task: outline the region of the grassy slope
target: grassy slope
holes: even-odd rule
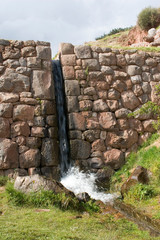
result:
[[[158,134],[154,134],[151,139],[142,146],[138,152],[131,155],[126,162],[126,163],[122,168],[122,169],[115,174],[112,179],[112,190],[120,190],[120,189],[122,185],[127,179],[130,175],[133,169],[137,166],[142,166],[148,169],[151,174],[150,179],[150,181],[148,185],[138,184],[134,187],[125,195],[124,200],[126,203],[134,205],[136,208],[141,210],[153,217],[160,220],[160,147],[157,148],[156,146],[146,147],[149,145],[158,137]]]
[[[138,48],[127,46],[127,42],[129,30],[126,31],[121,32],[108,36],[107,36],[101,39],[100,40],[87,42],[86,45],[95,46],[111,48],[116,49],[127,50],[132,49],[136,49],[141,51],[154,52],[158,52],[160,51],[160,47],[136,47]]]
[[[81,213],[74,211],[63,211],[53,206],[49,208],[50,212],[41,212],[37,211],[37,208],[26,207],[26,206],[21,207],[15,206],[8,202],[6,193],[3,188],[1,188],[0,197],[0,240],[47,240],[67,240],[71,239],[76,240],[98,240],[102,239],[109,240],[126,240],[130,239],[137,240],[150,240],[154,239],[150,236],[148,232],[139,230],[135,223],[130,222],[125,219],[121,218],[119,219],[108,214],[97,213],[91,214],[85,213]],[[158,240],[160,239],[160,238],[154,238]]]

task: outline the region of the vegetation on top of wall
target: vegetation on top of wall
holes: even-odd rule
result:
[[[132,27],[120,28],[115,28],[111,30],[108,34],[105,33],[101,36],[94,39],[98,40],[102,39],[108,36],[114,35],[115,34],[124,32],[129,30],[133,27],[131,26]]]
[[[160,22],[160,9],[156,8],[148,7],[144,9],[139,13],[137,22],[140,27],[142,30],[146,30],[146,31],[150,29],[151,28],[155,28],[159,26]]]

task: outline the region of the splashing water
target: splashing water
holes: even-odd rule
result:
[[[75,195],[85,192],[89,194],[90,197],[96,200],[100,200],[105,203],[109,202],[111,204],[117,196],[117,194],[107,194],[103,192],[99,192],[96,186],[95,180],[96,182],[96,178],[95,174],[91,173],[86,173],[79,171],[78,167],[71,167],[68,171],[66,175],[61,179],[61,183],[68,189],[73,192],[74,192]]]

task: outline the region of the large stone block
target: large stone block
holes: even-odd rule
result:
[[[125,55],[127,63],[130,64],[135,64],[139,66],[140,66],[144,65],[145,61],[145,53],[137,53],[139,54],[136,53],[134,54],[127,54]]]
[[[114,114],[110,112],[103,112],[105,113],[100,113],[99,120],[99,122],[102,128],[103,127],[105,129],[109,129],[114,128],[114,127],[116,124],[116,120]]]
[[[112,149],[110,150],[105,152],[104,155],[104,159],[105,165],[109,165],[110,166],[114,169],[116,170],[123,166],[124,162],[124,153],[121,151],[117,149]]]
[[[99,61],[101,65],[110,65],[108,66],[112,65],[116,65],[116,58],[115,54],[110,52],[111,53],[100,53],[99,56]]]
[[[59,162],[58,155],[58,145],[57,140],[53,139],[51,139],[45,138],[47,139],[43,139],[42,144],[41,154],[42,156],[41,165],[44,166],[57,166]]]
[[[51,48],[47,46],[38,46],[36,47],[37,53],[37,57],[44,60],[51,60]]]
[[[26,146],[32,149],[40,148],[41,146],[41,138],[35,137],[30,137],[26,138]]]
[[[83,135],[83,139],[85,139],[89,142],[93,142],[94,141],[100,137],[100,130],[88,130],[84,132]]]
[[[85,58],[83,59],[90,58],[92,57],[91,53],[91,49],[90,46],[75,46],[75,49],[74,50],[77,57],[78,58],[82,59]]]
[[[18,101],[19,99],[19,95],[15,93],[9,93],[1,92],[0,95],[0,103],[8,103],[12,102],[13,103]]]
[[[77,80],[71,80],[73,81],[69,80],[66,80],[65,83],[65,92],[67,96],[79,96],[80,94],[80,88],[79,84]]]
[[[108,105],[101,99],[99,99],[93,102],[93,111],[97,112],[101,112],[109,110],[108,109]]]
[[[36,57],[28,57],[27,60],[27,67],[29,68],[36,69],[40,69],[41,67],[41,59],[40,59]]]
[[[127,68],[127,73],[131,76],[137,75],[141,74],[141,68],[136,65],[129,65]]]
[[[14,121],[23,120],[21,121],[33,120],[34,114],[34,110],[36,109],[32,106],[26,105],[16,105],[15,107],[14,105],[13,114],[13,119]]]
[[[84,69],[87,69],[91,71],[96,71],[100,70],[100,67],[97,59],[84,59],[86,60],[82,60],[82,65]]]
[[[69,116],[69,129],[76,130],[85,130],[85,117],[80,113],[70,113]]]
[[[27,47],[22,48],[21,52],[22,50],[22,56],[25,57],[32,57],[36,56],[36,51],[35,47],[31,46],[27,46]]]
[[[61,43],[60,46],[60,50],[63,56],[64,55],[73,54],[74,52],[74,46],[70,43]]]
[[[125,108],[127,108],[131,110],[133,110],[140,105],[140,103],[138,99],[132,91],[126,91],[124,92],[123,92],[121,96],[122,98],[122,102]]]
[[[77,96],[67,96],[67,108],[68,112],[78,112],[79,110],[79,105]]]
[[[71,79],[71,80],[75,78],[75,74],[74,67],[72,66],[65,66],[62,68],[64,79]]]
[[[9,138],[10,136],[10,127],[9,120],[8,120],[4,118],[0,117],[0,138]]]
[[[2,139],[1,137],[0,142],[0,169],[1,169],[17,168],[18,166],[18,149],[17,144],[9,139]]]
[[[129,148],[134,144],[138,142],[138,136],[137,131],[129,130],[123,130],[125,131],[114,132],[110,132],[107,134],[106,141],[106,143],[107,147],[108,145],[114,148],[118,148],[122,149]]]
[[[71,55],[63,55],[61,56],[61,60],[62,66],[75,66],[76,64],[76,56],[73,54],[69,54]]]
[[[77,140],[71,140],[70,143],[70,149],[71,159],[75,160],[79,159],[83,160],[88,158],[90,154],[91,146],[90,148],[90,143],[86,141],[75,139]]]
[[[92,143],[92,152],[97,151],[101,151],[102,152],[106,150],[106,147],[104,141],[102,139],[98,139]]]
[[[53,80],[51,74],[51,72],[47,71],[46,72],[44,71],[35,70],[33,71],[32,82],[32,89],[33,95],[35,98],[46,99],[54,99],[54,91]]]
[[[20,168],[24,168],[39,167],[40,165],[40,161],[41,157],[40,153],[38,149],[30,149],[24,153],[21,154],[19,160],[20,164]]]
[[[12,137],[16,137],[21,135],[24,136],[28,137],[30,133],[30,129],[28,124],[26,123],[28,122],[16,122],[12,124],[11,127],[11,133]]]
[[[13,109],[13,105],[10,103],[1,103],[0,106],[0,117],[2,117],[11,118],[12,116]]]
[[[5,49],[2,54],[4,60],[9,58],[10,59],[16,59],[20,58],[21,54],[19,49],[17,48],[15,48],[11,46],[7,46],[6,48],[5,46]]]

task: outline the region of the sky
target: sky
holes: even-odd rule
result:
[[[122,28],[136,25],[137,17],[141,10],[148,6],[155,7],[160,7],[160,0],[0,0],[0,38],[11,40],[39,40],[51,42],[52,54],[53,57],[58,51],[59,45],[62,42],[67,42],[78,45],[88,41],[94,41],[95,38],[107,33],[112,29],[122,27]]]

